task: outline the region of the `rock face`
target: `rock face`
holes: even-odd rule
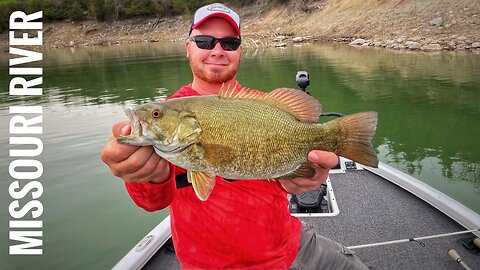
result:
[[[310,1],[281,1],[289,4],[278,5],[273,11],[266,12],[263,5],[246,5],[236,10],[242,14],[242,35],[246,44],[251,43],[257,48],[257,43],[250,40],[261,40],[261,43],[272,47],[283,43],[299,45],[307,42],[330,41],[345,43],[355,46],[426,51],[447,50],[469,50],[480,54],[480,8],[477,0],[430,0],[414,1],[384,0],[378,5],[371,5],[372,1],[350,0],[341,5],[334,1],[308,0]],[[56,21],[44,23],[43,43],[45,48],[55,48],[97,46],[143,42],[158,42],[162,41],[183,42],[188,36],[188,31],[191,21],[185,15],[163,17],[144,17],[112,22],[102,23],[93,20],[79,21]],[[9,52],[8,35],[0,35],[0,52]],[[263,1],[245,1],[246,2],[273,2]]]
[[[408,41],[405,43],[408,49],[413,50],[417,50],[421,48],[421,44],[419,42],[413,41]]]
[[[458,37],[454,35],[438,39],[426,38],[417,36],[411,37],[401,36],[395,39],[389,39],[384,41],[380,40],[368,40],[360,38],[353,38],[349,45],[354,46],[366,47],[369,46],[380,47],[392,49],[398,49],[419,50],[427,52],[436,51],[449,50],[453,51],[458,50],[465,50],[480,51],[480,41],[472,41],[463,35]]]
[[[274,37],[273,36],[272,42],[273,40],[273,43],[269,43],[270,46],[277,47],[285,47],[287,46],[287,42],[300,43],[309,42],[313,40],[314,41],[318,41],[311,36],[296,36],[292,38],[284,35],[279,35]]]
[[[444,22],[443,18],[439,17],[437,18],[433,18],[435,19],[430,20],[428,24],[431,26],[441,26],[445,23]]]
[[[438,44],[429,44],[422,46],[420,49],[423,51],[441,51],[442,49],[442,47]]]
[[[360,39],[356,39],[349,43],[349,45],[356,45],[361,46],[366,43],[366,40],[364,39],[358,38]]]
[[[295,43],[299,43],[304,41],[304,38],[302,37],[296,36],[298,37],[295,37],[291,40]]]

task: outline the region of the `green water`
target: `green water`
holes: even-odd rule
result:
[[[109,269],[165,216],[166,212],[148,213],[135,206],[124,189],[123,182],[110,174],[108,168],[99,160],[99,154],[110,133],[111,125],[124,117],[122,109],[125,105],[136,104],[168,96],[181,86],[190,82],[192,77],[182,44],[156,44],[56,50],[44,53],[44,59],[40,64],[44,69],[43,87],[45,95],[35,98],[12,98],[8,96],[8,53],[0,54],[0,141],[1,147],[0,166],[0,269]],[[307,70],[311,77],[310,91],[323,105],[324,111],[350,113],[367,110],[379,111],[379,123],[374,143],[381,160],[414,176],[454,198],[479,213],[480,209],[480,124],[480,56],[472,53],[457,54],[443,53],[436,54],[404,53],[384,50],[351,48],[347,46],[307,45],[283,49],[246,50],[237,79],[246,86],[267,91],[279,87],[295,87],[296,70]],[[8,219],[8,205],[13,200],[7,192],[11,180],[8,173],[8,166],[13,159],[8,156],[8,126],[11,116],[8,112],[8,105],[38,104],[43,106],[43,135],[44,151],[38,158],[43,163],[44,172],[40,180],[45,188],[40,201],[44,204],[43,223],[44,254],[40,256],[8,256]]]

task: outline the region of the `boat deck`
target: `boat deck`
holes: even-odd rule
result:
[[[315,227],[319,233],[346,246],[351,246],[453,232],[466,230],[462,226],[420,199],[392,183],[368,171],[348,171],[343,174],[331,174],[330,178],[341,213],[335,217],[300,218],[304,222]],[[446,252],[453,247],[460,255],[465,263],[473,269],[480,269],[480,255],[471,253],[462,246],[462,239],[472,239],[474,234],[463,234],[454,236],[384,246],[355,249],[356,253],[369,268],[374,269],[462,269],[460,265],[450,258]],[[142,269],[181,269],[175,254],[162,247],[149,262]]]

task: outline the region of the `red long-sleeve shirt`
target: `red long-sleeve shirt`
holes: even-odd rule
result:
[[[171,227],[173,240],[177,256],[183,268],[188,269],[287,269],[293,262],[297,254],[300,242],[301,232],[301,224],[298,219],[290,215],[285,191],[278,181],[254,180],[244,180],[229,182],[217,176],[215,186],[207,201],[201,201],[195,196],[192,186],[176,189],[175,176],[187,172],[183,169],[170,163],[170,171],[169,180],[162,184],[155,184],[147,182],[133,183],[126,183],[127,190],[134,202],[140,207],[148,211],[154,211],[169,207],[171,218]],[[201,95],[188,85],[178,90],[171,98]]]

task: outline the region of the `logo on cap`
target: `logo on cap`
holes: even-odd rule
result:
[[[226,13],[230,13],[230,9],[229,9],[226,7],[222,5],[212,5],[206,8],[210,11],[218,11]]]

